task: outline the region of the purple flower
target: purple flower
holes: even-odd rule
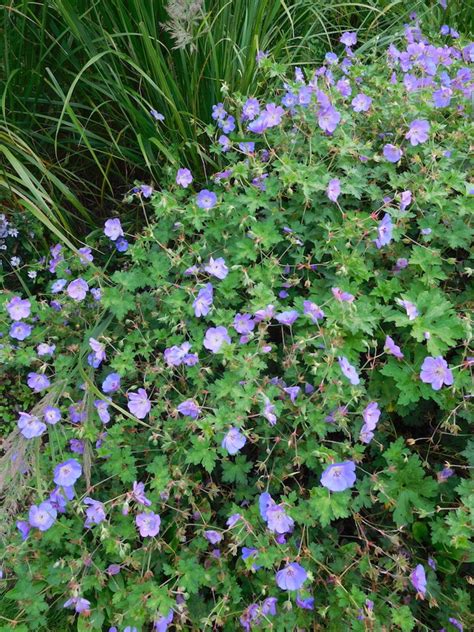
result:
[[[325,61],[330,65],[332,65],[337,64],[338,60],[338,57],[335,53],[329,52],[325,54]]]
[[[383,154],[387,161],[392,162],[390,163],[395,163],[399,162],[403,154],[402,150],[392,144],[386,144],[383,149]]]
[[[240,520],[242,516],[238,513],[231,515],[226,522],[226,525],[230,528],[231,528]]]
[[[277,614],[276,607],[277,602],[277,598],[273,597],[268,597],[262,602],[261,609],[262,614],[266,616],[270,615],[274,616]]]
[[[93,297],[94,301],[96,301],[97,302],[101,300],[102,296],[102,292],[101,288],[91,288],[91,290],[90,291]],[[118,247],[118,243],[116,243],[117,249]],[[120,241],[120,240],[121,239],[117,240]]]
[[[277,421],[277,417],[275,413],[275,406],[270,401],[267,397],[265,397],[265,401],[263,415],[267,420],[270,424],[271,426],[275,425]]]
[[[235,130],[235,119],[233,116],[229,115],[226,119],[218,121],[218,125],[222,130],[225,134],[227,134]]]
[[[242,120],[248,120],[252,121],[259,115],[260,111],[260,105],[258,99],[254,98],[249,98],[244,104],[242,108]]]
[[[75,453],[79,454],[83,454],[84,453],[85,445],[84,440],[74,438],[69,440],[69,442],[70,450]]]
[[[345,31],[342,35],[339,41],[343,44],[348,47],[350,47],[354,46],[357,42],[357,33],[353,32]]]
[[[87,413],[85,409],[85,401],[81,401],[74,404],[69,407],[69,413],[72,423],[82,423],[87,417]]]
[[[117,391],[120,387],[121,376],[117,373],[110,373],[105,379],[102,384],[102,391],[105,393],[111,393]]]
[[[398,272],[404,269],[408,266],[408,260],[405,258],[400,258],[398,259],[397,260],[394,269],[394,271]]]
[[[328,197],[332,202],[336,202],[341,192],[340,180],[336,178],[329,180],[326,192]]]
[[[99,524],[106,519],[105,507],[102,503],[89,497],[86,497],[83,502],[87,506],[86,513],[86,519],[84,523],[85,528],[90,528],[94,524]]]
[[[227,113],[224,107],[223,103],[218,103],[212,106],[212,113],[211,115],[213,119],[219,121],[219,120],[223,120],[227,115]]]
[[[208,283],[204,288],[201,288],[196,298],[193,303],[193,307],[194,311],[196,317],[206,316],[209,312],[212,306],[213,302],[213,288],[212,284]]]
[[[376,427],[380,417],[381,413],[376,402],[372,402],[364,409],[363,414],[364,423],[361,429],[360,436],[360,440],[364,443],[370,443],[374,435],[373,431],[374,431]]]
[[[193,419],[197,419],[201,411],[200,407],[192,400],[185,400],[184,402],[180,403],[177,407],[178,412],[185,416],[189,416]]]
[[[82,301],[86,296],[87,292],[89,289],[88,283],[81,278],[79,278],[74,280],[69,283],[66,290],[69,296],[74,300],[78,301]]]
[[[242,314],[238,313],[234,318],[233,328],[240,334],[248,334],[254,330],[255,326],[255,322],[252,318],[251,314]]]
[[[402,192],[400,198],[400,211],[405,211],[407,207],[411,204],[412,200],[412,195],[411,191],[407,190]]]
[[[241,557],[243,561],[244,561],[250,558],[251,559],[255,560],[258,556],[258,549],[254,548],[242,547],[242,552]],[[251,568],[256,571],[260,569],[261,567],[262,566],[254,563]]]
[[[213,259],[211,256],[209,262],[204,266],[204,270],[209,274],[221,280],[225,279],[228,273],[228,269],[223,258]]]
[[[301,104],[299,97],[299,95],[297,95],[290,91],[287,91],[283,97],[281,98],[281,102],[285,107],[289,108],[293,108],[296,104],[300,103]],[[307,91],[306,94],[307,96]]]
[[[434,570],[436,570],[437,566],[435,559],[431,557],[428,557],[428,565]]]
[[[368,96],[362,93],[358,93],[354,98],[351,103],[355,112],[364,112],[368,111],[372,103],[372,99]]]
[[[331,290],[333,295],[338,301],[343,302],[347,302],[352,303],[355,299],[354,295],[351,294],[342,290],[338,287],[335,287]]]
[[[447,363],[441,355],[436,357],[426,357],[421,367],[420,377],[423,383],[431,384],[433,390],[440,390],[443,385],[450,386],[452,385],[454,380],[452,372]]]
[[[406,133],[405,138],[410,141],[412,146],[416,146],[428,140],[429,136],[430,125],[428,121],[420,119],[416,119],[410,124],[409,131]]]
[[[339,357],[338,362],[342,372],[349,380],[352,385],[357,385],[360,383],[360,379],[354,366],[351,365],[348,360],[344,357]]]
[[[203,209],[208,210],[214,207],[217,202],[217,197],[215,193],[205,189],[200,191],[196,197],[196,203],[199,208]]]
[[[221,446],[231,455],[235,455],[245,445],[247,440],[245,436],[240,432],[238,428],[231,427],[225,436],[222,442]]]
[[[391,337],[387,335],[386,338],[384,345],[384,351],[400,359],[401,359],[405,356],[404,355],[401,351],[400,347],[396,345],[394,341]]]
[[[176,183],[182,187],[186,188],[192,183],[193,179],[192,174],[190,170],[186,168],[180,168],[177,172],[176,179]]]
[[[32,326],[23,322],[14,322],[11,326],[9,333],[12,338],[22,341],[29,337],[32,331]]]
[[[336,84],[336,88],[341,95],[341,96],[346,97],[351,95],[352,91],[350,84],[350,82],[346,79],[339,79]]]
[[[338,406],[329,413],[325,418],[325,422],[329,423],[333,423],[340,418],[344,418],[347,414],[348,410],[348,406]]]
[[[154,537],[159,533],[161,521],[160,516],[152,512],[148,513],[143,513],[136,515],[135,522],[139,530],[140,535],[143,537]]]
[[[463,624],[455,618],[453,617],[449,617],[447,621],[461,632],[463,632]]]
[[[27,377],[27,384],[34,392],[38,393],[48,388],[51,384],[49,379],[47,376],[33,372],[30,372]]]
[[[302,389],[298,386],[293,386],[291,387],[287,387],[283,388],[284,392],[288,394],[292,403],[294,403],[301,390]]]
[[[189,353],[192,345],[188,342],[184,342],[179,346],[175,346],[165,349],[164,356],[165,362],[170,366],[181,366],[183,363],[188,366],[194,366],[199,360],[197,354]]]
[[[230,150],[231,146],[231,142],[228,136],[227,136],[223,134],[218,138],[218,142],[221,146],[223,152],[226,152]]]
[[[100,419],[105,424],[109,423],[111,418],[108,408],[110,402],[105,400],[95,400],[94,405],[96,409]]]
[[[296,599],[296,603],[300,608],[308,610],[314,610],[314,599],[313,597],[301,598],[301,597],[297,595]]]
[[[266,512],[266,520],[268,528],[272,533],[283,534],[291,532],[294,527],[294,522],[292,518],[286,514],[283,505],[279,504],[274,504],[269,506]]]
[[[407,315],[409,320],[414,320],[419,314],[419,313],[415,305],[409,301],[400,299],[396,299],[397,303],[405,308]]]
[[[203,343],[204,347],[213,353],[218,353],[222,347],[225,343],[230,344],[231,340],[229,336],[226,328],[222,326],[212,327],[207,329]]]
[[[216,544],[223,540],[223,536],[221,533],[214,530],[208,530],[204,531],[204,533],[205,538],[212,544]]]
[[[143,198],[147,199],[151,197],[153,193],[153,187],[150,185],[143,184],[138,187],[138,191],[137,192],[143,196]]]
[[[147,416],[151,409],[151,403],[149,399],[145,389],[139,388],[137,393],[132,392],[128,393],[128,400],[127,405],[129,410],[133,415],[139,419],[143,419]]]
[[[114,576],[120,573],[121,569],[121,566],[118,564],[110,564],[106,570],[107,574],[111,576]]]
[[[268,510],[271,506],[275,505],[275,503],[271,496],[268,492],[263,492],[259,497],[259,510],[263,520],[267,523],[267,514]]]
[[[273,305],[267,305],[264,309],[258,310],[255,313],[255,322],[259,322],[273,318],[275,311],[275,309]]]
[[[132,496],[136,502],[145,506],[151,506],[151,501],[146,497],[144,489],[145,487],[144,483],[135,481],[133,484]]]
[[[249,142],[245,143],[239,143],[239,148],[243,153],[248,155],[253,154],[255,151],[255,143]]]
[[[47,355],[53,355],[56,348],[55,344],[50,345],[46,343],[40,343],[37,347],[37,355],[41,357]]]
[[[283,590],[294,591],[300,589],[307,578],[307,572],[302,566],[295,562],[289,564],[283,569],[277,572],[276,577],[276,582],[279,588]]]
[[[67,499],[63,494],[60,488],[57,487],[50,495],[48,500],[54,508],[60,513],[65,513],[67,505]]]
[[[57,465],[54,469],[54,478],[53,476],[54,483],[60,487],[69,487],[74,485],[81,476],[82,472],[82,466],[76,459],[70,459]]]
[[[434,91],[432,97],[433,95],[433,105],[437,108],[449,107],[453,93],[452,89],[446,86],[441,86],[439,89]]]
[[[352,487],[356,483],[355,463],[351,461],[346,461],[346,462],[331,464],[322,473],[320,481],[323,486],[333,492],[340,492]]]
[[[46,531],[53,525],[57,517],[57,512],[51,504],[52,503],[45,501],[38,506],[34,505],[30,507],[28,519],[31,526],[37,528],[41,531]]]
[[[83,247],[78,250],[80,260],[83,265],[87,265],[88,263],[93,261],[93,257],[92,253],[91,248],[87,247]]]
[[[323,319],[325,315],[323,311],[313,302],[305,300],[303,304],[304,314],[309,316],[313,323],[317,324],[318,320]]]
[[[59,422],[61,418],[61,414],[60,410],[56,407],[50,406],[46,406],[43,411],[43,417],[45,422],[51,425],[54,425]]]
[[[34,416],[24,412],[20,412],[18,421],[17,423],[21,433],[24,437],[28,439],[35,438],[40,436],[46,431],[47,427],[37,416]]]
[[[129,245],[128,241],[124,238],[120,237],[116,240],[115,244],[116,250],[119,252],[126,252],[128,249]],[[93,294],[94,300],[100,300],[100,294],[98,299],[96,292],[100,292],[101,291],[95,288],[91,288],[91,293]]]
[[[439,483],[443,483],[454,474],[454,470],[452,470],[452,468],[447,467],[437,473],[437,478]]]
[[[11,319],[15,321],[19,321],[29,316],[31,311],[31,304],[29,300],[25,299],[20,299],[22,297],[14,296],[10,301],[6,303],[6,309]]]
[[[330,106],[320,109],[318,116],[318,124],[321,129],[326,132],[330,133],[334,132],[341,118],[341,116],[338,111],[336,111],[332,105],[328,105]]]
[[[377,402],[370,402],[364,410],[362,414],[365,423],[368,427],[369,430],[374,430],[379,420],[381,413]]]
[[[418,593],[424,596],[426,592],[427,581],[424,567],[419,563],[412,572],[410,576],[411,583]]]
[[[75,611],[80,614],[81,613],[89,610],[91,604],[87,599],[80,597],[74,596],[69,599],[64,603],[63,607],[66,608],[70,607],[74,607]]]
[[[269,128],[277,126],[281,123],[282,118],[286,111],[282,107],[272,103],[268,103],[263,114],[266,128]]]
[[[383,218],[380,222],[377,229],[378,235],[377,239],[374,240],[375,246],[379,249],[385,245],[387,245],[391,242],[392,238],[393,226],[390,216],[386,213]]]
[[[280,324],[290,326],[296,321],[299,316],[298,312],[295,310],[289,310],[276,315],[275,318]]]
[[[150,109],[150,115],[158,122],[163,122],[165,119],[164,115],[156,110],[156,109],[151,108],[153,109]]]
[[[172,622],[174,617],[174,613],[172,609],[170,609],[167,615],[160,615],[158,619],[154,623],[154,628],[156,632],[167,632],[169,626]]]
[[[17,521],[16,524],[17,529],[19,530],[23,541],[25,541],[28,537],[31,528],[29,523],[25,521]]]
[[[89,345],[94,353],[95,359],[100,363],[106,360],[105,344],[101,343],[92,337],[89,340]]]

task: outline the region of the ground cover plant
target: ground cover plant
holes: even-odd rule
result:
[[[468,566],[472,523],[472,443],[469,439],[470,390],[472,385],[471,310],[472,184],[469,180],[473,46],[447,25],[429,42],[415,18],[406,28],[403,46],[390,46],[381,60],[357,54],[357,33],[347,31],[320,67],[286,70],[263,50],[256,61],[269,86],[264,98],[230,93],[212,108],[213,153],[227,164],[201,187],[190,169],[180,164],[168,185],[155,189],[147,182],[134,182],[125,201],[145,214],[146,227],[135,237],[119,216],[110,216],[76,253],[57,243],[44,260],[20,266],[6,279],[13,290],[2,295],[0,359],[10,374],[18,375],[34,396],[34,406],[19,412],[16,429],[6,438],[0,469],[2,537],[0,595],[0,630],[263,630],[459,630],[471,628]]]

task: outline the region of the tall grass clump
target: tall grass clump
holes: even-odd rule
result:
[[[260,94],[265,82],[256,79],[256,55],[259,50],[269,50],[280,63],[301,64],[322,60],[324,50],[335,45],[341,31],[356,28],[367,52],[375,52],[379,43],[386,43],[392,27],[409,20],[409,13],[414,10],[422,14],[430,9],[429,20],[439,20],[443,10],[424,3],[381,0],[328,3],[300,0],[288,3],[283,0],[171,0],[167,2],[117,1],[56,0],[46,3],[24,0],[3,8],[3,69],[6,80],[2,96],[2,123],[16,132],[27,145],[35,147],[42,160],[67,173],[74,173],[74,190],[89,210],[87,220],[99,218],[135,177],[159,183],[165,165],[186,165],[202,178],[217,166],[205,150],[207,143],[206,125],[210,122],[211,106],[221,100],[227,91]],[[466,11],[462,4],[449,7],[451,21]],[[64,223],[56,208],[50,206],[58,224]],[[154,120],[150,110],[155,110],[164,116],[164,120]],[[8,159],[5,168],[12,169]]]

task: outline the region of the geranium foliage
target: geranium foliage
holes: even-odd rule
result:
[[[288,74],[266,54],[259,54],[260,69],[272,86],[266,101],[230,94],[213,109],[215,152],[224,155],[228,166],[200,188],[183,167],[165,187],[137,183],[128,202],[143,209],[148,224],[139,236],[127,235],[126,222],[115,217],[76,254],[56,245],[31,284],[3,295],[1,360],[8,371],[17,373],[34,394],[36,405],[19,413],[18,428],[6,439],[1,474],[4,498],[0,630],[96,630],[237,629],[404,630],[459,629],[470,620],[467,569],[472,512],[472,490],[467,473],[474,454],[469,442],[470,341],[472,208],[468,155],[474,48],[457,38],[430,43],[414,24],[406,29],[403,47],[390,46],[384,59],[374,60],[357,55],[356,33],[343,34],[339,51],[327,55],[324,66]]]

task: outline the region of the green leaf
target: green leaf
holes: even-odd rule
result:
[[[186,457],[186,463],[197,465],[201,464],[210,474],[213,470],[217,460],[217,456],[216,449],[211,447],[209,439],[199,436],[198,437],[194,436],[191,440],[192,445]]]
[[[341,492],[336,492],[332,493],[324,487],[313,487],[310,492],[310,498],[308,502],[308,508],[311,513],[323,527],[329,525],[332,520],[344,518],[350,515],[350,506],[351,492],[348,490]]]
[[[410,632],[415,628],[416,622],[408,606],[400,606],[393,610],[392,615],[392,620],[393,624],[398,626],[403,632]]]

